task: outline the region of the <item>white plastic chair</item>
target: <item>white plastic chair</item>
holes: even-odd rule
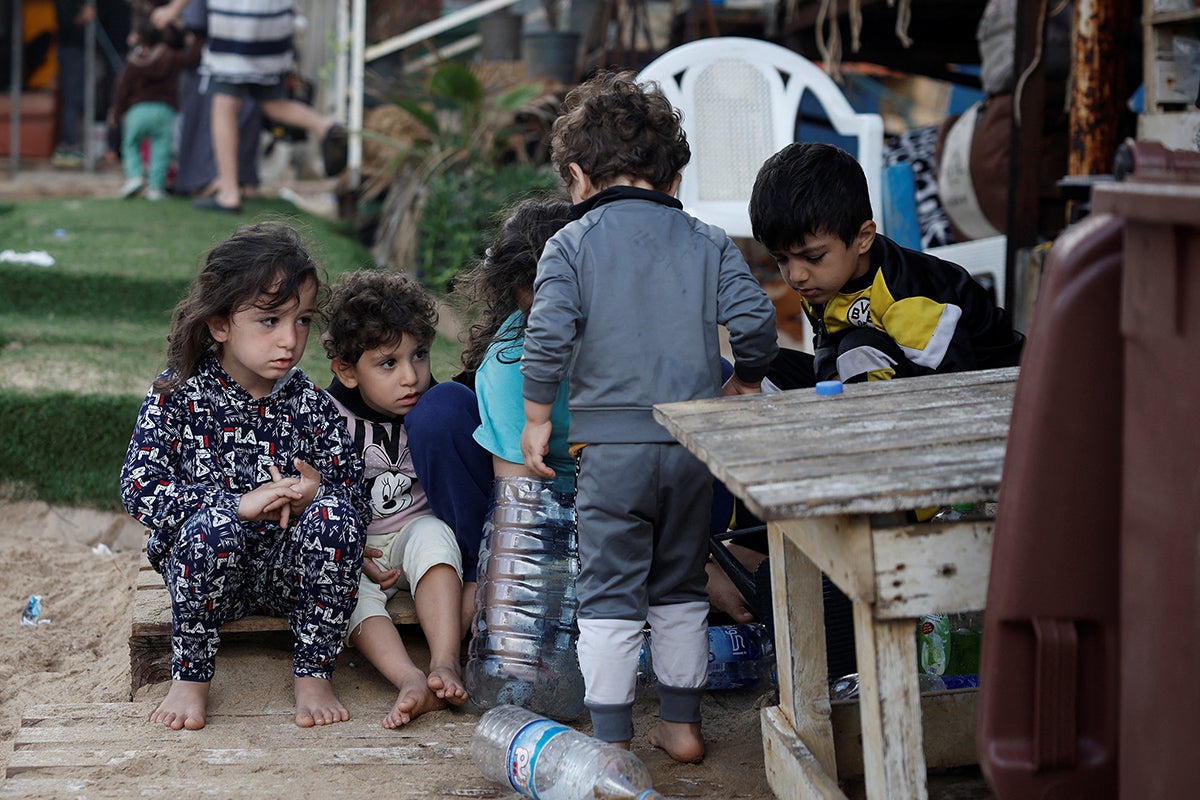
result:
[[[692,150],[692,159],[683,172],[678,196],[687,212],[726,231],[730,236],[751,237],[748,203],[756,174],[766,159],[796,139],[799,107],[805,91],[811,92],[821,104],[833,128],[841,135],[858,138],[857,159],[864,169],[875,220],[882,230],[882,162],[883,124],[880,115],[855,112],[836,83],[815,64],[795,52],[766,41],[737,37],[712,37],[681,45],[661,55],[638,73],[639,82],[656,81],[669,101],[682,113],[683,126]]]

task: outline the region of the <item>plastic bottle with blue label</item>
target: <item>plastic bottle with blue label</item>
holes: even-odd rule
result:
[[[41,613],[42,597],[39,595],[31,595],[22,611],[20,622],[24,626],[37,626],[43,622],[40,618]]]
[[[469,698],[483,710],[510,703],[557,719],[572,720],[583,714],[584,687],[576,653],[577,634],[575,581],[579,567],[573,494],[561,490],[553,481],[516,477],[495,480],[492,509],[485,525],[478,572],[475,613],[464,676]]]
[[[477,725],[470,744],[472,759],[485,777],[497,783],[509,786],[523,796],[543,800],[662,800],[662,795],[653,789],[649,772],[643,763],[632,753],[516,706],[502,705],[485,712]]]
[[[767,627],[760,623],[712,626],[708,627],[709,655],[707,690],[721,690],[771,686],[776,683],[776,666],[774,646]],[[654,685],[655,681],[650,646],[651,633],[647,632],[639,655],[638,682],[643,687]]]

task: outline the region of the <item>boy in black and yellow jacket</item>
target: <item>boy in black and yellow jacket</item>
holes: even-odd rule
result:
[[[750,215],[754,237],[766,246],[778,264],[782,277],[800,296],[815,333],[815,371],[817,380],[838,379],[847,382],[1011,366],[1018,364],[1024,337],[1013,329],[1005,310],[996,307],[987,292],[961,266],[901,247],[876,232],[864,172],[851,155],[836,147],[814,143],[792,143],[767,160],[759,171],[750,200]]]

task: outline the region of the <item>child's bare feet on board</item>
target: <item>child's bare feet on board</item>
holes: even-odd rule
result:
[[[460,705],[466,701],[468,697],[459,665],[455,663],[443,665],[431,665],[427,683],[428,687],[439,698],[444,700],[453,705]]]
[[[166,696],[155,710],[149,716],[150,721],[160,723],[174,730],[186,729],[191,730],[198,730],[205,727],[207,701],[211,682],[200,682],[173,680]]]
[[[415,667],[398,682],[394,681],[400,690],[393,707],[383,721],[383,727],[393,729],[403,726],[422,714],[447,707],[446,701],[438,697],[429,687],[424,672]]]
[[[705,753],[705,744],[702,736],[700,723],[685,723],[664,721],[660,720],[649,732],[647,737],[650,744],[663,750],[673,759],[682,763],[697,763],[703,760]]]
[[[295,722],[300,727],[310,727],[335,723],[349,720],[350,716],[348,711],[333,693],[331,681],[313,677],[295,677],[294,682],[294,691],[296,703]]]

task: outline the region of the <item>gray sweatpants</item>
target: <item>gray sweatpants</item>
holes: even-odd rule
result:
[[[632,733],[632,705],[640,631],[648,617],[679,618],[671,627],[687,634],[655,639],[655,663],[677,663],[676,676],[688,675],[681,686],[660,685],[661,718],[685,722],[699,721],[701,692],[705,682],[708,652],[704,621],[708,607],[705,566],[707,556],[713,480],[706,467],[682,446],[668,443],[639,444],[590,444],[582,450],[576,500],[581,571],[576,584],[579,601],[579,659],[595,736],[608,741],[627,741]],[[681,651],[669,654],[657,652],[669,641]]]

